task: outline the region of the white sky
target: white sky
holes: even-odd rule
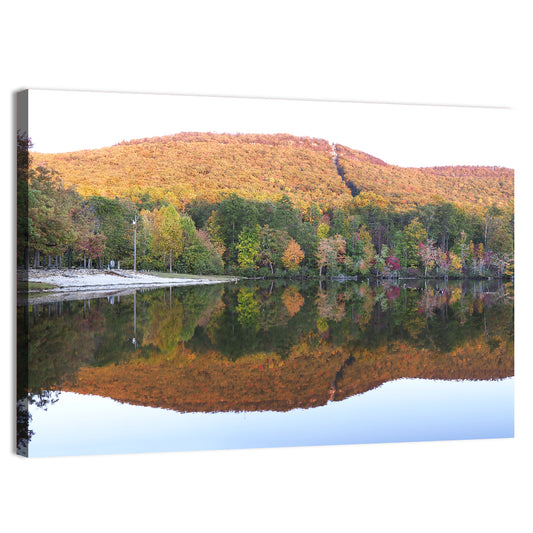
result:
[[[130,139],[167,135],[187,131],[240,133],[285,133],[322,138],[369,153],[389,163],[404,166],[465,165],[493,165],[514,168],[512,148],[512,113],[509,109],[352,103],[269,99],[235,98],[70,91],[29,90],[29,133],[36,152],[53,153],[105,147]]]

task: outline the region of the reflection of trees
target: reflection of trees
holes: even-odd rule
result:
[[[218,307],[219,311],[204,328],[198,328],[194,337],[189,344],[190,348],[202,353],[211,350],[215,350],[232,360],[259,352],[271,353],[284,357],[301,336],[310,330],[310,321],[313,315],[311,300],[306,308],[305,298],[291,286],[287,290],[283,283],[279,287],[269,282],[251,286],[247,284],[236,286],[226,286],[222,303]],[[285,303],[292,305],[301,305],[300,311],[291,317]]]
[[[240,288],[237,298],[237,302],[236,310],[238,317],[238,321],[242,327],[253,332],[257,331],[259,327],[258,321],[260,313],[259,303],[254,290],[247,287]]]
[[[305,300],[304,298],[295,286],[288,286],[284,291],[282,296],[282,300],[287,312],[291,318],[300,311],[303,305]]]
[[[158,352],[166,356],[172,356],[179,343],[189,341],[194,337],[196,328],[200,322],[209,324],[209,318],[220,301],[223,291],[223,287],[218,285],[199,287],[185,287],[180,289],[172,288],[162,290],[150,303],[143,326],[144,334],[142,342],[143,348],[156,347]]]
[[[171,307],[165,302],[160,302],[154,303],[151,307],[151,327],[147,329],[143,340],[143,344],[151,344],[158,347],[163,352],[172,352],[181,340],[188,340],[195,332],[191,332],[190,323],[188,328],[184,331],[184,312],[182,302],[176,301]],[[183,333],[185,338],[181,337]]]
[[[61,314],[40,306],[32,327],[30,377],[33,393],[57,388],[107,396],[126,402],[185,410],[287,409],[318,405],[367,390],[388,380],[403,377],[420,377],[446,379],[499,379],[513,374],[513,309],[508,290],[489,286],[472,290],[450,282],[445,286],[402,288],[395,285],[343,284],[328,283],[327,288],[306,284],[260,282],[235,285],[216,285],[138,292],[136,309],[138,349],[132,346],[133,297],[124,297],[112,304],[106,301],[72,302],[67,313],[64,306]],[[20,320],[33,320],[34,309],[20,309]]]
[[[27,346],[28,362],[28,368],[27,393],[39,394],[43,388],[47,389],[57,387],[64,375],[73,375],[82,364],[92,364],[96,362],[95,354],[98,348],[100,339],[106,328],[106,323],[100,311],[100,305],[91,305],[89,301],[72,302],[29,305],[18,309],[19,315],[27,314],[27,326],[29,334]]]
[[[331,320],[335,322],[340,322],[343,318],[345,314],[345,306],[344,293],[338,290],[337,286],[333,286],[327,291],[320,288],[317,293],[316,302],[317,311],[320,318]]]
[[[28,429],[31,418],[27,405],[32,404],[44,409],[57,401],[57,394],[52,390],[59,388],[65,377],[74,376],[82,365],[94,363],[94,354],[98,336],[104,332],[104,325],[98,304],[91,307],[88,301],[82,302],[56,302],[45,304],[27,304],[17,307],[17,342],[18,346],[17,379],[17,444],[20,454],[27,455],[27,444],[33,432]]]
[[[358,289],[358,293],[355,298],[355,304],[357,311],[356,320],[361,328],[365,328],[371,319],[372,314],[374,307],[373,291],[367,284],[361,284]]]
[[[31,420],[31,416],[28,409],[28,398],[17,399],[16,407],[17,413],[17,452],[19,455],[28,456],[28,444],[34,434],[33,430],[29,428]]]

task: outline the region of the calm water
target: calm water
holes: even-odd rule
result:
[[[512,437],[514,432],[513,399],[513,286],[484,282],[374,286],[366,283],[306,283],[261,281],[137,291],[96,298],[54,302],[34,299],[18,308],[19,332],[29,331],[27,366],[22,360],[19,390],[19,444],[32,456],[138,452]],[[29,417],[24,417],[27,402]]]

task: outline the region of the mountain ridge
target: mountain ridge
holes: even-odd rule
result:
[[[34,165],[52,168],[58,172],[65,185],[76,187],[82,195],[123,196],[139,201],[148,194],[152,197],[166,196],[169,201],[181,207],[196,199],[216,201],[231,191],[247,199],[275,200],[286,194],[297,206],[305,208],[317,202],[327,207],[344,205],[363,192],[379,195],[394,208],[403,209],[430,203],[437,197],[462,205],[474,206],[495,204],[501,206],[510,202],[514,194],[514,171],[505,167],[457,165],[425,167],[403,167],[389,164],[373,155],[319,138],[294,136],[289,134],[246,134],[183,132],[177,134],[124,141],[105,148],[53,154],[32,152]]]

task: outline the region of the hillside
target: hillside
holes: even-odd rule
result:
[[[216,202],[226,193],[233,192],[246,199],[278,199],[285,193],[298,207],[306,207],[315,202],[324,207],[340,206],[362,191],[372,192],[382,196],[395,207],[404,208],[430,203],[437,197],[463,205],[505,205],[514,195],[514,172],[508,168],[471,166],[419,168],[407,168],[391,165],[371,155],[340,145],[332,145],[327,140],[287,135],[181,133],[176,135],[129,141],[106,148],[59,154],[32,153],[34,165],[52,168],[59,172],[65,185],[74,185],[82,195],[125,196],[138,201],[149,195],[153,198],[165,197],[180,207],[197,197]]]
[[[493,203],[502,206],[509,202],[514,196],[514,173],[511,169],[500,167],[476,166],[453,166],[422,168],[405,168],[389,164],[368,154],[340,145],[335,145],[339,170],[349,184],[353,184],[360,192],[371,192],[381,195],[396,206],[408,206],[429,204],[438,197],[461,205],[489,205]]]
[[[130,141],[107,148],[62,154],[34,154],[34,164],[50,167],[58,171],[66,185],[75,185],[82,195],[125,196],[140,200],[147,193],[156,198],[165,193],[179,205],[198,197],[217,202],[226,192],[234,192],[243,198],[263,200],[288,195],[294,203],[304,206],[317,202],[338,205],[350,199],[350,192],[338,175],[331,156],[331,147],[326,140],[294,137],[287,135],[240,135],[197,133],[182,133],[177,135]]]

